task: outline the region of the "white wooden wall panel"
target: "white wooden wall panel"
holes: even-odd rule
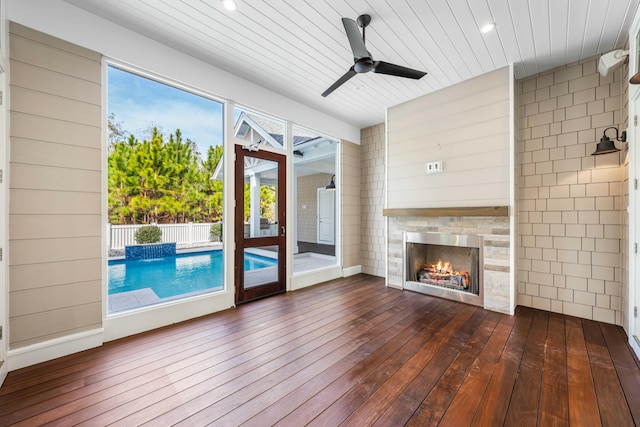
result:
[[[33,140],[92,148],[96,149],[100,149],[101,131],[99,127],[72,122],[68,122],[57,120],[47,117],[26,114],[13,111],[11,118],[11,133],[12,137],[28,138]]]
[[[10,242],[11,258],[11,265],[15,266],[19,265],[44,263],[85,259],[100,258],[100,242],[101,238],[99,236],[87,237],[69,237],[50,239],[33,239],[13,240]]]
[[[11,154],[13,161],[32,165],[50,166],[66,168],[85,169],[94,171],[99,169],[101,165],[101,153],[99,149],[80,147],[71,145],[54,143],[44,141],[30,140],[14,137],[15,144]]]
[[[76,260],[51,263],[11,266],[12,291],[18,291],[30,289],[37,289],[45,287],[56,287],[64,284],[96,281],[101,279],[101,269],[102,263],[100,259],[85,259],[81,260]]]
[[[89,236],[100,237],[101,219],[101,215],[16,215],[12,217],[12,238],[17,239],[59,238],[76,237],[84,237]]]
[[[83,170],[33,165],[14,164],[11,169],[12,177],[12,188],[19,189],[34,189],[41,190],[64,191],[99,192],[99,186],[101,182],[101,174],[99,170]]]
[[[94,104],[100,104],[100,84],[76,78],[76,77],[56,72],[52,72],[35,65],[14,61],[11,71],[12,73],[12,83],[18,87],[28,87],[32,90],[43,92]]]
[[[10,169],[9,245],[8,249],[10,292],[10,350],[99,327],[102,321],[101,243],[102,239],[101,194],[102,181],[101,142],[102,103],[101,98],[101,55],[22,26],[12,23],[10,27],[11,60],[10,139],[11,148]]]
[[[100,302],[88,303],[68,306],[64,308],[53,310],[49,310],[22,316],[11,316],[10,321],[11,334],[20,337],[28,336],[41,337],[52,337],[60,335],[62,331],[66,331],[69,335],[79,330],[77,326],[79,319],[89,319],[94,322],[86,324],[86,330],[98,329],[101,325],[101,318],[102,308]],[[30,340],[26,343],[35,343],[35,340]]]
[[[100,115],[101,108],[100,104],[92,104],[80,102],[69,98],[65,98],[12,85],[11,94],[11,105],[12,111],[23,112],[28,112],[31,114],[86,125],[90,125],[95,124],[95,117]]]
[[[16,317],[25,315],[36,314],[47,311],[59,309],[64,309],[68,307],[94,303],[101,300],[101,281],[95,281],[92,283],[81,282],[45,288],[13,293],[10,302],[12,313]]]
[[[566,62],[567,50],[568,49],[567,45],[568,41],[566,36],[566,32],[562,31],[552,31],[549,37],[551,53],[550,51],[551,68],[553,68],[553,64],[561,64]],[[550,28],[565,28],[568,26],[569,18],[569,7],[568,3],[560,3],[556,5],[554,12],[549,15]]]
[[[512,115],[510,111],[510,71],[508,67],[478,77],[392,108],[388,111],[388,141],[387,192],[388,208],[422,208],[509,205],[510,189],[510,123]],[[426,174],[426,163],[435,161],[443,161],[443,173]]]
[[[567,27],[567,40],[582,40],[582,47],[584,47],[584,38],[587,30],[586,26],[586,22],[588,18],[589,7],[591,2],[581,1],[575,1],[570,3],[569,15],[571,18],[570,23]],[[567,62],[570,63],[576,61],[581,58],[582,52],[582,48],[579,49],[575,48],[567,50]]]
[[[101,213],[101,194],[98,192],[92,193],[52,191],[40,190],[29,190],[11,189],[10,212],[11,215],[24,214],[43,214],[47,215],[68,214],[77,214],[75,215],[88,214],[94,215]]]

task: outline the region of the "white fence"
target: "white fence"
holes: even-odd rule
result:
[[[186,223],[182,224],[155,224],[162,230],[162,243],[191,244],[208,242],[210,239],[210,228],[213,223]],[[108,224],[108,237],[109,235],[108,249],[123,249],[127,245],[135,245],[135,234],[138,229],[145,225],[114,225]]]

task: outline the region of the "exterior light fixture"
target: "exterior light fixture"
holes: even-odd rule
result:
[[[607,76],[610,71],[613,71],[623,64],[629,54],[629,50],[623,50],[619,49],[607,53],[602,55],[599,60],[598,65],[598,71],[603,77]]]
[[[495,23],[491,22],[490,22],[481,27],[481,29],[480,29],[482,33],[487,33],[491,31],[495,28]]]
[[[325,188],[325,189],[330,190],[335,190],[336,188],[335,181],[334,183],[335,175],[332,175],[331,181],[330,182]]]
[[[603,136],[597,146],[596,151],[591,155],[598,155],[616,152],[620,152],[620,149],[616,148],[615,143],[605,133],[610,129],[615,129],[615,140],[623,142],[626,142],[626,131],[622,131],[619,137],[618,128],[614,127],[609,127],[604,130]]]
[[[235,11],[237,8],[237,3],[233,0],[224,0],[223,3],[224,8],[230,11]]]

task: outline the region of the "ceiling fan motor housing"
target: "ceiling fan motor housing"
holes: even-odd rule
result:
[[[357,23],[360,27],[364,28],[364,27],[368,26],[371,21],[371,16],[367,14],[361,14],[357,19]]]
[[[354,70],[358,73],[365,73],[371,71],[374,65],[374,61],[370,58],[361,58],[357,60],[356,59],[354,66]]]

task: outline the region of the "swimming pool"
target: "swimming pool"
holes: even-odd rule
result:
[[[170,257],[141,260],[112,260],[108,262],[109,294],[114,294],[147,288],[151,288],[158,297],[166,298],[198,291],[219,289],[223,289],[223,259],[221,250],[180,254]],[[245,253],[244,270],[252,270],[276,265],[277,260],[253,254]]]

